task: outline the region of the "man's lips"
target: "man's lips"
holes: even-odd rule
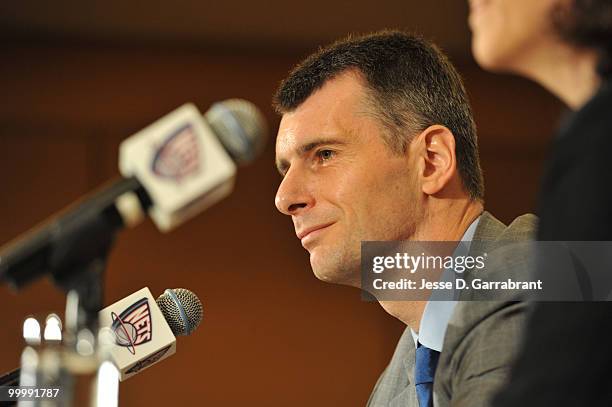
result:
[[[323,224],[304,229],[298,232],[296,232],[297,237],[301,240],[303,239],[311,233],[318,230],[325,228],[333,224],[333,222]]]

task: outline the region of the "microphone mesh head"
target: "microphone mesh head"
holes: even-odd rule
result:
[[[202,320],[203,316],[203,306],[197,295],[188,289],[180,288],[169,289],[159,296],[156,302],[175,336],[191,334],[198,326]]]
[[[251,162],[264,149],[267,138],[267,125],[264,117],[258,108],[251,102],[241,99],[229,99],[224,101],[213,104],[209,110],[204,115],[206,120],[233,159],[240,165]]]

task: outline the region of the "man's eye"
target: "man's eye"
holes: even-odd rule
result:
[[[322,161],[326,161],[332,158],[335,154],[335,152],[331,150],[321,150],[317,152],[317,154],[318,158]]]

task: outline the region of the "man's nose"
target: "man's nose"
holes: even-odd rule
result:
[[[285,175],[277,191],[275,199],[275,204],[278,210],[284,214],[289,215],[296,215],[301,212],[308,209],[314,205],[314,199],[309,187],[307,179],[296,170],[292,168]]]

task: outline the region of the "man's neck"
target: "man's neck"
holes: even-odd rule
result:
[[[419,331],[421,319],[427,303],[426,301],[379,301],[379,303],[387,313],[401,321],[415,332]]]
[[[419,241],[459,241],[473,221],[480,216],[484,209],[483,205],[480,201],[461,199],[455,200],[445,199],[432,203],[427,211],[425,216],[416,228],[414,235],[410,240]]]
[[[418,229],[413,240],[428,241],[460,241],[468,228],[483,212],[483,204],[479,201],[468,201],[464,200],[452,201],[446,200],[447,204],[437,210],[431,210],[428,218],[422,227]],[[400,320],[416,332],[418,332],[420,327],[420,323],[427,301],[378,301],[386,312]]]

